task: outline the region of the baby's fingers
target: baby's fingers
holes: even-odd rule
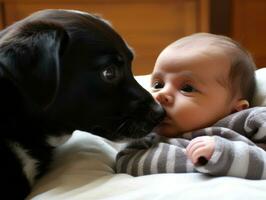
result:
[[[209,152],[207,147],[203,144],[202,146],[196,149],[193,153],[191,157],[191,160],[193,164],[206,164],[207,160],[209,160],[209,154],[208,154]]]
[[[189,158],[194,164],[193,159],[194,161],[193,156],[196,150],[204,146],[204,143],[198,138],[196,138],[192,140],[191,141],[187,147],[186,150],[188,158]]]
[[[198,137],[193,139],[189,144],[186,149],[188,158],[192,161],[193,164],[201,164],[205,163],[206,165],[206,160],[209,160],[211,157],[214,151],[215,145],[214,139],[213,137],[205,136],[201,136],[203,137]],[[202,162],[204,163],[201,163]]]

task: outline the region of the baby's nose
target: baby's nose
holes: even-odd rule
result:
[[[171,95],[166,93],[161,92],[159,93],[155,96],[155,98],[156,100],[163,105],[168,105],[172,104],[174,99]]]

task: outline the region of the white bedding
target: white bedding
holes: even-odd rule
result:
[[[58,148],[56,152],[55,161],[49,173],[42,178],[35,186],[32,193],[28,199],[41,200],[45,199],[50,200],[94,200],[98,199],[113,200],[163,200],[167,199],[172,200],[176,199],[187,200],[205,200],[209,199],[214,200],[266,200],[266,180],[260,180],[256,181],[230,177],[211,177],[196,173],[178,174],[161,174],[138,177],[134,177],[124,174],[115,174],[113,169],[115,156],[117,152],[123,145],[122,143],[115,143],[85,132],[75,131],[69,141]],[[265,105],[266,84],[266,69],[260,71],[260,75],[258,78],[259,83],[255,102]],[[139,80],[143,86],[145,83],[146,77],[141,77]]]

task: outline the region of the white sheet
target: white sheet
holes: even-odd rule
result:
[[[205,200],[209,199],[214,200],[266,200],[266,180],[248,180],[230,177],[211,177],[200,174],[193,173],[181,174],[161,174],[138,177],[134,177],[124,174],[114,174],[114,162],[116,154],[123,144],[111,142],[100,137],[96,136],[80,131],[76,131],[68,142],[58,148],[56,152],[55,161],[49,173],[39,180],[28,199],[41,200],[117,200],[163,200],[168,199],[174,200],[178,199],[183,200]],[[262,70],[258,70],[257,77],[258,82],[256,96],[254,102],[266,105],[266,67]],[[137,79],[147,89],[149,76],[142,76]]]
[[[163,200],[167,199],[204,200],[208,199],[223,200],[246,200],[266,200],[266,180],[254,181],[229,177],[219,177],[214,178],[199,174],[161,174],[138,177],[134,177],[124,174],[115,174],[113,169],[115,156],[121,145],[90,134],[85,132],[76,131],[68,142],[58,148],[56,155],[56,159],[50,172],[37,183],[31,195],[34,200],[41,200],[45,199],[50,200],[87,200],[105,199],[110,200]]]

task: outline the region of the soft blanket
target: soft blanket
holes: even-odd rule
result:
[[[136,176],[160,173],[173,173],[198,172],[216,176],[231,176],[252,179],[266,179],[266,154],[265,150],[266,144],[266,107],[255,107],[239,112],[235,113],[219,121],[210,127],[189,133],[184,134],[181,138],[169,138],[161,137],[155,134],[151,134],[144,138],[132,142],[123,150],[117,154],[116,169],[118,173],[127,173]],[[186,157],[185,149],[188,144],[190,139],[200,136],[206,135],[214,137],[216,145],[215,150],[211,158],[206,164],[194,166],[190,160]]]

